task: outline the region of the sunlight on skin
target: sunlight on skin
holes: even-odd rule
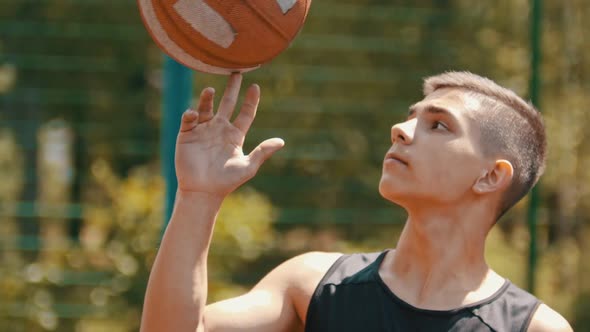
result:
[[[248,294],[248,297],[242,298],[237,298],[231,301],[231,305],[225,306],[224,310],[228,313],[246,313],[258,307],[262,307],[271,305],[272,301],[272,294],[270,291],[262,290],[256,290]]]
[[[465,108],[469,110],[476,110],[480,109],[481,105],[481,102],[476,98],[467,95],[463,97],[463,101],[465,105]]]
[[[338,257],[342,254],[334,253],[329,255],[317,253],[316,254],[312,254],[305,255],[305,256],[302,262],[305,267],[318,272],[322,272],[322,274],[330,267],[337,257]]]

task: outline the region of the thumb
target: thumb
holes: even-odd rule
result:
[[[250,163],[250,167],[252,167],[254,171],[257,171],[260,166],[271,156],[276,152],[282,148],[285,144],[283,140],[279,138],[271,138],[273,139],[268,139],[259,144],[248,156]]]

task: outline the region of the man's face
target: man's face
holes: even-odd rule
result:
[[[478,99],[462,90],[454,88],[443,88],[436,91],[411,107],[406,121],[393,126],[391,132],[392,146],[387,153],[384,161],[379,190],[383,197],[404,207],[420,205],[441,204],[451,204],[462,200],[472,194],[472,186],[482,174],[488,161],[481,152],[478,125],[474,120],[475,112],[479,105]]]

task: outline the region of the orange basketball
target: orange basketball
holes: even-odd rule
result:
[[[311,0],[137,0],[143,21],[149,33],[162,50],[179,62],[193,69],[205,72],[219,74],[229,74],[233,72],[245,72],[255,69],[274,58],[286,48],[295,37],[303,25],[311,4]]]

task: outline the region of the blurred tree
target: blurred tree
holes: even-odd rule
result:
[[[18,250],[19,246],[19,239],[15,236],[18,232],[15,215],[17,215],[18,207],[15,203],[23,188],[24,181],[23,162],[23,154],[21,149],[16,142],[14,135],[10,129],[6,128],[0,128],[0,182],[2,185],[0,187],[0,294],[2,294],[0,301],[0,326],[10,326],[5,324],[4,318],[9,314],[11,301],[17,299],[24,290],[25,286],[20,280],[19,272],[24,264],[22,256]]]
[[[82,231],[82,250],[77,260],[77,265],[69,268],[107,272],[111,274],[109,282],[90,290],[90,300],[94,306],[107,308],[110,313],[108,321],[118,321],[129,330],[136,330],[144,292],[149,272],[161,234],[161,220],[163,213],[163,180],[157,175],[153,166],[136,167],[127,178],[118,178],[106,161],[98,160],[92,166],[93,179],[101,189],[88,192],[88,202],[94,207],[86,211]],[[273,219],[273,208],[264,196],[247,187],[227,198],[219,215],[210,256],[210,268],[212,295],[211,300],[220,294],[234,294],[242,289],[236,286],[233,278],[238,268],[242,268],[268,250],[273,248],[271,223]],[[72,301],[77,292],[70,289],[62,289],[64,301]],[[88,319],[84,319],[86,327],[92,325]]]

